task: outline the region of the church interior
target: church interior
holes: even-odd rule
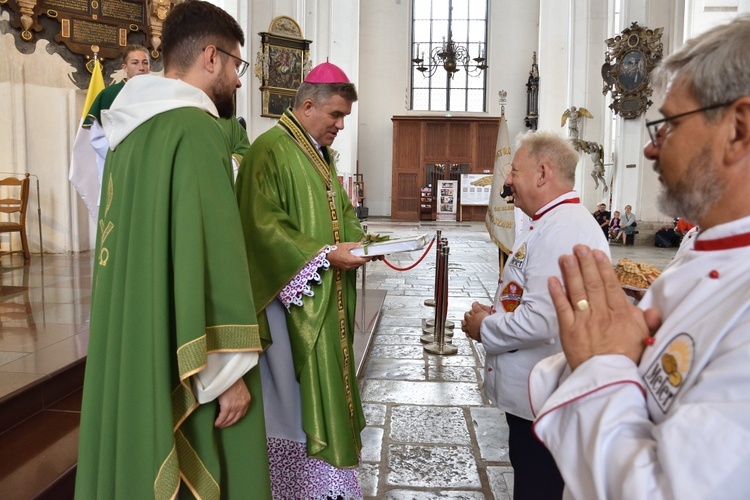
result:
[[[241,57],[251,64],[236,94],[236,115],[243,118],[250,142],[274,125],[294,94],[294,77],[287,82],[272,54],[281,47],[293,47],[302,71],[327,60],[346,70],[359,95],[334,145],[338,175],[369,232],[408,237],[441,229],[452,245],[447,319],[456,321],[474,300],[492,300],[497,277],[497,248],[485,231],[486,202],[441,208],[437,182],[472,175],[480,178],[493,173],[499,124],[506,124],[510,140],[531,129],[556,131],[572,140],[581,154],[574,187],[591,213],[602,202],[613,212],[631,204],[640,228],[634,246],[612,249],[612,258],[630,256],[663,268],[675,250],[653,248],[653,233],[672,220],[655,205],[660,182],[642,151],[649,138],[644,122],[659,118],[660,97],[648,84],[648,69],[691,37],[750,9],[750,0],[538,0],[519,2],[507,0],[260,0],[256,1],[214,0],[237,20],[247,36]],[[0,177],[25,179],[24,231],[0,232],[0,464],[0,496],[7,498],[73,498],[83,372],[85,366],[97,226],[69,178],[71,159],[91,79],[92,41],[71,43],[70,20],[86,20],[91,31],[82,37],[106,36],[95,29],[94,2],[11,1],[0,2],[0,124]],[[497,421],[499,411],[483,398],[480,388],[484,352],[457,331],[455,356],[430,356],[419,341],[424,322],[436,313],[422,302],[434,295],[435,252],[413,271],[397,273],[377,261],[361,269],[357,325],[360,387],[367,420],[359,478],[365,498],[512,498],[513,474],[507,454],[507,429]],[[158,52],[160,24],[173,1],[128,0],[130,23],[124,21],[109,53],[102,41],[103,81],[108,86],[125,78],[115,54],[122,42],[142,44],[152,50],[152,74],[163,71]],[[407,266],[420,256],[420,251],[394,256],[394,263]],[[445,60],[446,40],[469,54]]]

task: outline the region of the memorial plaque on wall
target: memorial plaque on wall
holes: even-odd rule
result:
[[[10,24],[21,31],[21,39],[31,43],[37,37],[47,38],[51,33],[42,33],[49,24],[40,22],[41,17],[52,19],[58,22],[59,31],[54,34],[54,41],[65,45],[73,54],[91,56],[95,50],[102,59],[115,59],[119,57],[123,48],[129,44],[129,35],[139,32],[138,43],[143,43],[149,50],[152,58],[157,59],[160,54],[159,50],[161,33],[161,24],[172,6],[171,0],[60,0],[7,0],[6,6],[17,14]]]
[[[114,0],[87,1],[77,0],[42,0],[42,4],[46,14],[60,21],[61,31],[55,36],[55,40],[66,45],[72,52],[82,54],[90,53],[92,45],[99,46],[99,56],[110,59],[118,57],[122,50],[128,43],[128,31],[145,31],[146,9],[145,0],[136,1]],[[86,7],[88,12],[82,12],[81,7]]]

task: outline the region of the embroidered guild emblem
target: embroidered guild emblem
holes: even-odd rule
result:
[[[644,376],[647,389],[662,412],[666,413],[680,390],[689,372],[694,359],[694,340],[686,333],[681,333],[672,339],[665,347],[661,354],[655,359]]]
[[[523,267],[525,260],[527,250],[526,249],[526,243],[523,243],[512,255],[512,257],[509,262],[509,265],[513,266],[520,269]]]
[[[505,312],[512,312],[519,306],[523,293],[523,288],[515,282],[511,281],[503,288],[500,297],[500,302]]]

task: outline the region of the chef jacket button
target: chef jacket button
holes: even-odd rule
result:
[[[711,270],[709,274],[709,277],[713,279],[715,279],[719,278],[719,274],[717,270]]]
[[[534,228],[534,226],[530,226],[530,230],[533,230]]]
[[[487,368],[488,372],[491,372],[492,370],[492,368],[490,367]]]

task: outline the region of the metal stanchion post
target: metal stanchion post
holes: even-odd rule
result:
[[[433,333],[433,331],[435,324],[433,319],[426,319],[423,329],[424,333]],[[436,276],[434,300],[437,301],[438,280],[441,279],[437,271],[437,265],[436,267]],[[441,248],[448,247],[448,238],[440,238],[440,248],[438,251],[438,256]],[[445,320],[445,328],[452,330],[455,328],[455,323],[451,321]],[[446,263],[446,277],[448,274],[448,268]],[[453,333],[451,332],[447,334],[452,338]]]
[[[436,262],[440,257],[440,250],[444,243],[444,239],[441,236],[442,231],[439,228],[436,232]],[[436,297],[436,291],[432,297],[434,298],[426,299],[423,304],[429,307],[435,307]],[[437,273],[437,265],[436,268],[436,287],[437,285],[437,278],[438,280]]]
[[[425,343],[430,343],[434,341],[431,338],[427,340],[429,335],[434,335],[434,328],[435,324],[434,319],[425,319],[423,322],[423,333],[425,334],[422,341]],[[425,300],[425,305],[430,305],[434,307],[437,300],[438,291],[438,282],[441,278],[436,266],[436,272],[434,292],[434,298],[432,303],[428,304],[429,299]],[[440,232],[438,229],[438,247],[436,251],[439,260],[441,249],[448,246],[448,239],[440,236]],[[445,328],[452,330],[447,335],[451,338],[453,335],[452,331],[455,327],[455,322],[445,320]],[[446,267],[446,276],[448,272]]]
[[[365,319],[365,311],[366,277],[366,263],[364,263],[361,268],[362,273],[361,288],[360,323],[360,332],[364,334],[366,330]],[[361,226],[364,233],[367,234],[368,230],[368,226],[366,222],[362,222]]]
[[[444,253],[445,245],[441,245],[437,255],[436,268],[435,291],[435,310],[431,328],[423,328],[424,335],[421,338],[421,342],[425,344],[432,344],[437,341],[440,318],[442,307],[443,296],[442,289],[444,280],[443,276],[447,270],[445,263],[445,255]]]
[[[425,345],[424,348],[428,353],[440,355],[454,355],[459,350],[454,346],[445,342],[445,322],[447,315],[448,291],[448,262],[449,248],[447,245],[441,248],[440,260],[438,273],[440,277],[440,281],[436,299],[435,330],[434,336],[435,342]]]

